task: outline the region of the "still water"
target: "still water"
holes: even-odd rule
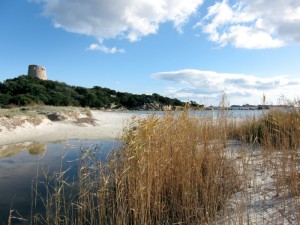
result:
[[[67,142],[43,144],[37,143],[27,143],[5,146],[0,146],[0,224],[7,224],[8,217],[10,209],[15,210],[13,214],[15,216],[20,215],[26,219],[30,218],[32,198],[32,187],[36,184],[36,180],[41,180],[45,179],[45,174],[50,174],[57,170],[58,172],[61,166],[63,171],[69,169],[68,173],[66,175],[69,182],[77,182],[77,172],[78,160],[84,150],[91,150],[96,151],[98,159],[102,161],[105,161],[109,153],[114,149],[119,148],[121,144],[114,140],[101,140],[93,141],[89,140],[81,141],[72,140]],[[17,220],[12,221],[17,225]]]
[[[189,111],[190,115],[198,117],[207,117],[214,118],[214,119],[221,115],[225,115],[229,118],[236,119],[245,119],[249,118],[258,117],[267,114],[269,110],[191,110]],[[166,111],[124,111],[121,113],[141,114],[147,115],[152,114],[163,115],[170,112]],[[172,111],[172,113],[177,113],[179,114],[183,112],[179,111]]]

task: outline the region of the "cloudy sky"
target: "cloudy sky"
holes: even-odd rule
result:
[[[267,103],[274,104],[283,96],[289,99],[300,98],[300,0],[294,0],[210,0],[50,0],[0,0],[0,81],[27,73],[28,64],[46,65],[48,78],[70,84],[88,87],[99,86],[139,94],[143,93],[150,94],[155,93],[184,100],[191,100],[207,105],[218,105],[222,91],[226,92],[231,104],[261,104],[262,95],[266,95]]]

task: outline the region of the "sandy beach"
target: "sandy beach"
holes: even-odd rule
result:
[[[123,129],[130,123],[135,115],[130,113],[118,112],[107,112],[95,110],[91,110],[91,116],[93,120],[93,124],[87,123],[78,123],[70,118],[60,121],[53,121],[47,118],[42,118],[37,125],[31,122],[26,121],[18,126],[11,128],[8,126],[8,122],[2,121],[0,128],[0,145],[5,145],[26,142],[50,142],[63,140],[78,139],[113,139],[121,137]],[[85,115],[79,114],[78,118],[85,118]]]

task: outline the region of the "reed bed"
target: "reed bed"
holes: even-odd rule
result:
[[[277,195],[287,190],[291,195],[300,195],[300,180],[299,159],[300,137],[300,111],[296,108],[286,108],[284,109],[273,109],[271,110],[260,118],[254,118],[246,120],[239,125],[234,131],[235,135],[232,135],[244,143],[261,146],[264,157],[275,170],[273,177],[276,179],[277,185]]]
[[[299,202],[300,188],[300,111],[294,110],[271,110],[259,118],[251,118],[238,122],[226,116],[226,111],[220,111],[217,118],[195,118],[186,110],[181,113],[168,113],[163,116],[151,115],[141,120],[134,120],[124,132],[122,147],[111,152],[106,163],[100,162],[97,158],[95,149],[81,149],[82,156],[78,163],[78,183],[74,183],[63,169],[51,175],[45,174],[42,191],[47,194],[42,197],[40,184],[33,186],[34,195],[32,216],[30,224],[93,224],[122,225],[199,224],[260,224],[265,223],[300,224]],[[44,210],[40,210],[40,204]]]
[[[216,124],[210,119],[199,120],[189,114],[187,110],[179,114],[167,114],[161,117],[152,115],[143,120],[133,121],[130,127],[124,132],[122,148],[114,150],[110,155],[106,164],[98,161],[94,149],[81,150],[82,156],[78,166],[78,184],[72,184],[71,180],[66,176],[67,170],[61,170],[50,175],[45,172],[45,180],[33,186],[34,196],[31,224],[130,224],[134,225],[145,224],[201,224],[210,223],[224,206],[231,194],[237,190],[239,183],[237,172],[232,163],[228,160],[224,151],[224,146],[226,123],[221,119],[216,132]],[[41,190],[46,193],[45,197],[40,194]]]
[[[129,129],[124,137],[124,149],[119,153],[118,158],[114,158],[111,169],[112,175],[108,181],[109,188],[102,198],[109,200],[105,211],[109,213],[106,217],[110,218],[109,224],[201,224],[211,221],[230,195],[236,189],[238,184],[236,172],[225,157],[223,145],[218,139],[211,123],[206,121],[202,122],[189,116],[187,111],[178,116],[168,114],[161,118],[154,115],[147,118]]]
[[[235,137],[245,142],[254,144],[258,144],[262,146],[266,149],[274,149],[278,150],[295,149],[299,148],[300,144],[300,114],[298,110],[294,108],[295,109],[272,109],[267,113],[260,118],[253,118],[243,121],[237,129]]]

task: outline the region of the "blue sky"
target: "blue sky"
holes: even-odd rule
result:
[[[87,87],[100,86],[122,91],[140,94],[144,93],[149,94],[156,93],[186,101],[193,100],[204,105],[219,105],[222,89],[227,93],[230,104],[261,104],[262,95],[266,95],[267,103],[276,104],[282,96],[291,100],[299,99],[300,79],[300,0],[273,0],[271,5],[269,0],[223,0],[218,1],[208,0],[130,0],[124,1],[116,0],[0,0],[0,25],[1,29],[0,42],[0,81],[27,73],[28,64],[35,64],[46,66],[48,79],[64,82],[69,84]]]

